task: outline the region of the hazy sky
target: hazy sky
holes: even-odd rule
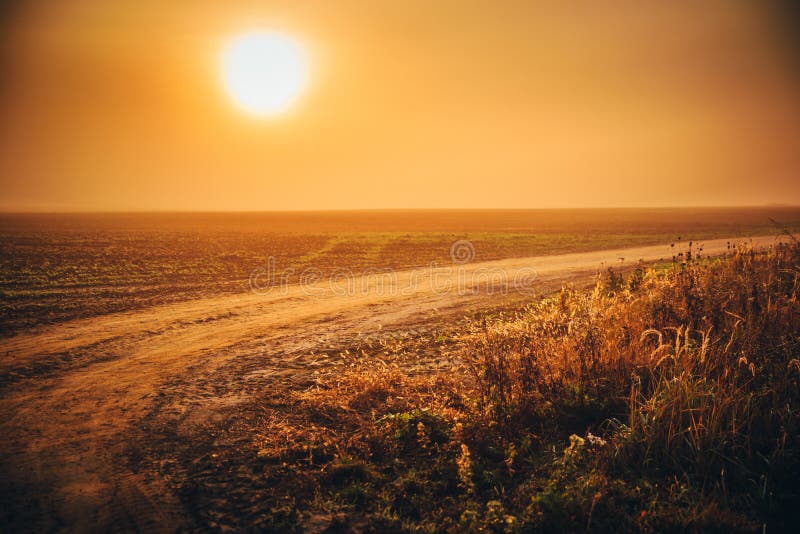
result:
[[[774,5],[764,1],[708,0],[701,2],[647,1],[351,1],[151,1],[64,0],[21,3],[18,8],[5,7],[0,25],[0,210],[234,210],[471,207],[495,208],[800,203],[800,66]],[[223,45],[238,33],[267,28],[292,36],[306,51],[311,63],[309,86],[291,110],[278,118],[258,119],[239,110],[225,93],[219,72]]]

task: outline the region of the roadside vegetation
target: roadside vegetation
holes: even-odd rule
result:
[[[563,289],[558,295],[531,304],[521,311],[473,320],[457,335],[460,348],[453,369],[411,373],[373,357],[317,381],[313,386],[268,400],[258,430],[258,456],[269,488],[264,497],[273,509],[266,529],[321,531],[444,532],[787,532],[800,523],[800,248],[795,241],[762,253],[733,246],[724,258],[698,261],[683,255],[657,269],[639,268],[623,277],[611,271],[602,274],[593,290]]]

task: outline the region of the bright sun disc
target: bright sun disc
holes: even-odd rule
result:
[[[307,61],[302,49],[291,39],[284,35],[272,32],[252,32],[235,37],[225,48],[222,59],[222,71],[225,88],[239,106],[250,113],[262,116],[273,115],[286,111],[307,84]]]

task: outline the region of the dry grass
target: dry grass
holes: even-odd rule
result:
[[[800,470],[800,379],[797,359],[800,354],[799,260],[797,245],[783,245],[763,254],[734,248],[726,259],[712,263],[675,263],[666,274],[647,270],[635,273],[625,285],[612,275],[589,294],[564,290],[558,299],[542,302],[515,319],[476,328],[477,349],[471,352],[470,364],[480,392],[479,404],[484,416],[502,425],[510,436],[535,426],[557,430],[560,425],[547,420],[576,418],[609,441],[600,463],[591,467],[591,472],[674,482],[672,491],[691,492],[699,501],[709,497],[713,503],[748,510],[744,516],[772,519],[774,528],[788,527],[796,500],[796,478]]]
[[[281,410],[267,410],[258,438],[262,453],[279,461],[300,456],[308,452],[306,460],[313,465],[315,456],[330,458],[350,455],[355,447],[360,447],[366,439],[371,439],[377,436],[375,422],[389,420],[397,414],[417,410],[421,413],[430,411],[455,421],[464,416],[463,405],[459,391],[464,388],[454,375],[433,374],[409,375],[397,367],[375,369],[363,364],[346,370],[332,378],[321,380],[314,386],[302,391],[291,391],[288,398],[281,398]]]
[[[727,257],[709,261],[678,261],[657,270],[640,268],[626,280],[612,274],[602,277],[592,292],[564,289],[558,297],[538,302],[513,315],[474,321],[464,333],[461,365],[447,372],[409,375],[400,368],[377,368],[362,364],[283,400],[283,417],[266,420],[261,437],[262,453],[280,462],[293,464],[313,481],[296,503],[299,510],[333,514],[329,527],[407,531],[521,531],[535,529],[570,531],[761,531],[766,524],[769,532],[789,530],[799,519],[797,482],[800,472],[800,250],[795,243],[760,252],[732,248]]]

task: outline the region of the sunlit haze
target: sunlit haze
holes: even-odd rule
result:
[[[514,208],[800,204],[800,123],[798,57],[777,2],[722,0],[689,3],[622,1],[605,2],[461,1],[362,2],[346,1],[288,2],[191,2],[73,0],[61,2],[31,1],[1,8],[0,36],[0,209],[7,211],[140,210],[265,210],[399,208]]]

